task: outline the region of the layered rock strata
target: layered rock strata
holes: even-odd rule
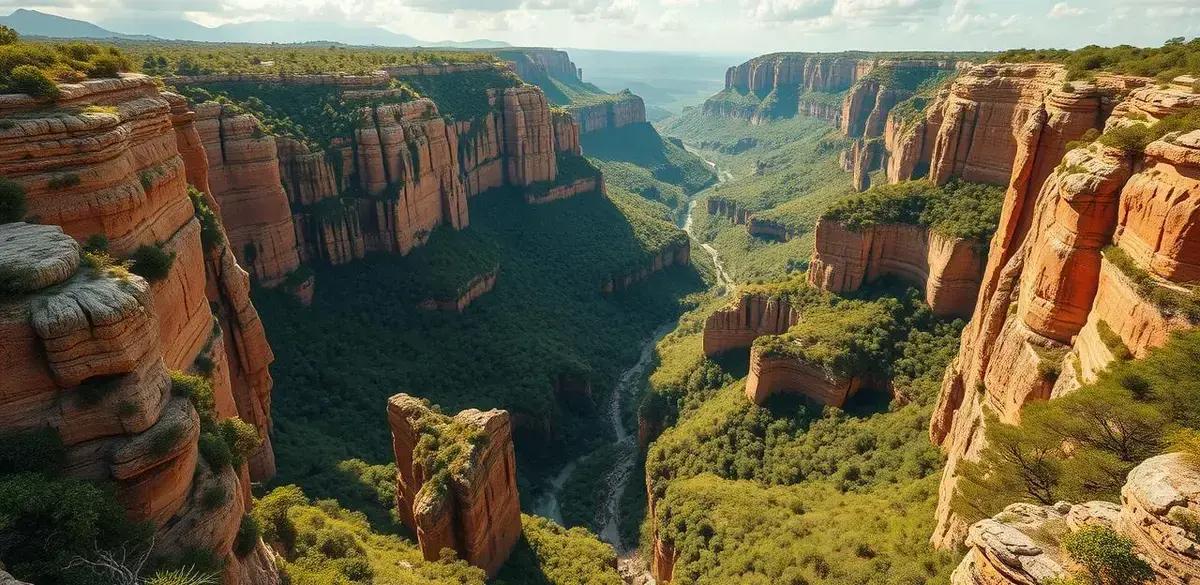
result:
[[[439,560],[443,547],[454,550],[460,559],[483,569],[493,578],[521,536],[520,504],[517,491],[510,417],[506,411],[466,410],[451,418],[434,411],[427,403],[404,394],[397,394],[389,399],[387,409],[397,467],[397,504],[402,521],[415,533],[424,557],[428,560]],[[425,453],[420,445],[426,436],[441,436],[441,452],[459,451],[454,461],[439,463],[452,466],[448,469],[432,469],[428,466],[439,461],[438,453]]]
[[[638,283],[643,282],[652,275],[673,266],[684,266],[690,264],[690,244],[686,239],[667,246],[654,256],[640,269],[628,273],[611,275],[603,280],[600,287],[603,294],[613,294],[627,289]]]
[[[580,132],[585,134],[606,129],[618,128],[646,122],[645,105],[642,98],[626,90],[620,93],[613,99],[592,105],[570,107],[569,110],[579,126]]]
[[[935,314],[944,317],[970,317],[984,272],[984,243],[942,235],[923,226],[899,224],[891,224],[872,226],[861,231],[853,231],[832,220],[822,219],[817,225],[813,256],[807,275],[810,285],[836,294],[852,292],[885,276],[894,276],[924,289],[926,302]]]
[[[14,345],[3,352],[0,432],[52,425],[68,446],[68,475],[115,482],[118,499],[134,517],[149,520],[158,528],[157,549],[166,555],[194,548],[210,550],[224,562],[224,583],[275,584],[273,559],[261,544],[245,559],[232,554],[232,545],[249,498],[249,476],[267,480],[275,471],[269,436],[270,350],[250,299],[247,274],[234,261],[221,225],[205,226],[205,234],[220,234],[206,242],[185,187],[190,183],[205,188],[207,161],[192,114],[177,96],[161,93],[150,77],[130,75],[63,86],[65,100],[49,111],[22,96],[0,96],[0,113],[25,112],[0,133],[0,174],[24,187],[31,214],[47,227],[6,224],[2,247],[15,246],[24,254],[53,264],[19,268],[18,272],[37,274],[11,301],[4,338]],[[249,472],[222,471],[227,492],[240,508],[224,516],[201,513],[202,474],[196,476],[198,419],[188,400],[172,398],[167,371],[193,369],[201,358],[209,364],[219,418],[238,416],[254,425],[265,442],[249,459]],[[106,238],[110,255],[122,260],[141,246],[157,246],[173,257],[168,274],[152,283],[102,266],[94,259],[81,269],[77,242],[95,236]],[[196,530],[174,530],[194,516]],[[50,249],[27,246],[36,241],[58,242]],[[161,448],[163,434],[176,438],[169,449]]]
[[[477,275],[462,287],[458,295],[453,298],[431,298],[420,302],[419,307],[425,310],[435,310],[461,313],[476,300],[490,291],[495,287],[499,271],[498,267],[485,273]]]
[[[58,226],[11,223],[0,225],[0,272],[13,277],[5,284],[9,293],[0,304],[0,419],[0,435],[48,427],[56,431],[66,449],[66,475],[113,484],[117,499],[132,519],[151,523],[156,528],[155,553],[169,556],[193,549],[209,550],[223,562],[223,581],[235,585],[266,585],[277,583],[272,557],[261,550],[243,558],[233,554],[233,546],[249,497],[249,485],[230,467],[220,472],[228,514],[214,514],[199,502],[211,470],[199,457],[200,418],[188,398],[173,396],[152,288],[145,280],[117,268],[81,262],[80,245]],[[217,402],[233,404],[228,380],[214,386]]]
[[[768,335],[778,335],[785,332],[799,321],[800,315],[785,298],[775,295],[758,293],[739,295],[734,302],[715,312],[707,318],[704,325],[702,345],[705,356],[713,357],[732,350],[749,348],[755,339]]]
[[[1061,161],[1052,158],[1065,147],[1065,138],[1097,124],[1094,117],[1105,109],[1103,96],[1082,91],[1071,94],[1052,89],[1034,108],[1024,111],[1026,101],[992,111],[997,114],[1027,111],[1013,150],[1012,172],[997,234],[993,238],[974,316],[963,335],[960,353],[948,370],[931,424],[931,438],[949,454],[940,492],[937,530],[932,540],[939,546],[952,546],[964,538],[967,527],[950,512],[949,502],[955,490],[958,463],[964,458],[974,459],[982,448],[984,412],[995,412],[1004,423],[1017,423],[1023,404],[1064,394],[1091,380],[1114,357],[1099,339],[1100,324],[1116,333],[1135,358],[1163,343],[1171,330],[1191,326],[1185,319],[1154,303],[1134,277],[1103,258],[1102,249],[1113,245],[1135,271],[1144,271],[1151,287],[1172,289],[1195,278],[1196,236],[1192,231],[1200,194],[1200,131],[1156,141],[1136,156],[1097,144],[1070,151]],[[1154,118],[1124,113],[1154,108],[1156,118],[1200,104],[1200,97],[1186,89],[1173,87],[1137,89],[1105,125],[1147,124]],[[960,143],[996,150],[985,157],[956,157],[952,167],[968,175],[983,179],[1001,171],[1003,151],[976,139]],[[989,66],[964,87],[1009,91],[1020,84],[989,74],[1000,66]],[[1062,375],[1052,380],[1038,374],[1041,361],[1060,358]],[[1041,81],[1059,69],[1049,66],[1029,66],[1023,79]],[[984,134],[1005,138],[1011,125],[997,125],[995,116]],[[935,154],[935,176],[942,177],[949,167]],[[975,107],[948,109],[960,121]],[[938,144],[943,144],[949,122],[943,122]],[[1078,360],[1081,374],[1072,366]]]
[[[195,125],[208,160],[207,192],[215,197],[220,207],[227,234],[241,264],[264,286],[272,287],[282,282],[287,275],[298,268],[300,263],[295,229],[287,195],[284,191],[277,151],[276,139],[262,130],[257,119],[249,114],[239,113],[221,104],[212,102],[197,105]]]
[[[799,394],[818,404],[841,408],[864,385],[860,377],[844,377],[831,373],[822,367],[791,356],[773,354],[756,345],[751,348],[748,374],[746,379],[745,394],[755,404],[762,405],[773,395],[783,393]]]
[[[1069,578],[1081,569],[1062,544],[1062,537],[1087,527],[1096,526],[1108,528],[1132,540],[1137,554],[1150,565],[1156,576],[1155,582],[1185,585],[1200,582],[1200,543],[1182,522],[1183,518],[1200,516],[1200,469],[1178,453],[1148,459],[1131,472],[1122,491],[1120,504],[1099,501],[1073,505],[1066,503],[1045,506],[1013,504],[994,517],[972,525],[967,536],[968,553],[951,576],[951,585],[1047,585]]]

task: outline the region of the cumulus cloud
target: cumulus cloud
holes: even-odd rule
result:
[[[1090,9],[1072,6],[1066,2],[1058,2],[1049,11],[1048,16],[1052,18],[1068,18],[1082,16],[1092,11]]]
[[[946,21],[946,29],[952,32],[977,31],[983,33],[989,33],[996,36],[1009,34],[1017,31],[1030,22],[1029,17],[1018,13],[1004,14],[993,11],[982,9],[981,4],[978,0],[955,0],[952,10]]]
[[[743,0],[743,6],[750,17],[761,23],[782,23],[797,24],[810,28],[826,28],[838,26],[861,27],[912,24],[927,19],[944,5],[945,0]]]

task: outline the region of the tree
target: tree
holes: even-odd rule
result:
[[[0,45],[16,44],[19,40],[19,34],[13,29],[7,26],[0,25]]]
[[[1082,565],[1087,574],[1086,582],[1096,585],[1138,585],[1154,579],[1154,574],[1149,564],[1134,554],[1132,541],[1105,526],[1089,526],[1063,538],[1063,544],[1073,559]]]

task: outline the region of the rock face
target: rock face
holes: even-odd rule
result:
[[[427,310],[451,311],[461,313],[472,303],[477,299],[492,290],[496,283],[499,271],[498,267],[488,272],[478,275],[467,283],[455,298],[429,298],[419,304],[420,308]]]
[[[243,264],[253,265],[255,277],[266,284],[281,281],[302,262],[347,263],[375,251],[405,254],[424,243],[433,229],[445,225],[458,230],[469,225],[468,197],[504,185],[525,186],[557,178],[557,153],[580,154],[579,130],[568,114],[553,115],[543,93],[533,85],[489,90],[489,110],[478,118],[448,122],[430,99],[361,107],[358,128],[321,151],[293,139],[264,135],[250,115],[225,116],[219,104],[201,104],[199,124],[210,161],[210,185],[228,218],[233,250]],[[345,98],[379,102],[397,92],[385,87],[391,77],[470,74],[497,64],[474,64],[395,68],[376,76],[291,76],[269,80],[284,84],[337,86]],[[264,76],[205,77],[179,78],[176,83],[265,82]],[[311,290],[311,282],[295,286],[299,295]]]
[[[209,522],[210,530],[168,537],[161,531],[185,515],[199,493],[193,475],[196,465],[198,421],[189,401],[171,397],[168,370],[191,370],[201,358],[212,363],[211,376],[220,417],[239,416],[254,425],[266,442],[249,460],[253,477],[267,480],[275,471],[269,438],[270,350],[249,297],[248,277],[234,260],[227,243],[205,242],[185,186],[207,176],[207,164],[191,115],[175,96],[161,93],[151,78],[130,75],[63,87],[69,104],[82,107],[76,110],[39,111],[22,96],[0,96],[0,115],[25,112],[11,127],[0,130],[0,174],[25,188],[30,214],[46,225],[5,224],[0,247],[46,258],[24,269],[11,253],[0,253],[0,261],[31,276],[20,293],[4,302],[4,359],[0,363],[0,432],[48,426],[56,428],[69,448],[68,474],[77,477],[115,481],[118,498],[134,517],[150,520],[160,529],[159,546],[171,551],[199,545],[227,558],[225,582],[236,583],[244,561],[234,558],[229,549],[240,522],[240,513],[225,523]],[[142,245],[156,245],[175,256],[168,275],[152,284],[119,271],[80,268],[78,242],[94,235],[107,237],[109,255],[122,260]],[[168,431],[179,438],[171,449],[151,448],[151,436]],[[249,485],[231,471],[231,491],[248,495]],[[270,563],[269,555],[251,557]]]
[[[813,257],[808,273],[809,283],[815,287],[835,293],[852,292],[884,276],[895,276],[924,289],[926,301],[936,315],[967,317],[971,315],[984,271],[983,243],[941,235],[923,226],[895,224],[873,226],[862,231],[851,231],[835,221],[822,219],[817,226]]]
[[[460,559],[483,569],[493,578],[521,536],[520,508],[516,482],[510,418],[506,411],[494,410],[483,412],[472,409],[461,412],[452,419],[433,410],[424,401],[399,393],[388,400],[388,414],[397,466],[397,505],[403,522],[415,532],[424,558],[437,561],[443,548],[454,549]],[[458,448],[457,458],[444,470],[429,469],[428,465],[436,456],[421,452],[417,445],[428,435],[441,435],[440,454]]]
[[[1156,574],[1157,582],[1187,585],[1200,581],[1200,544],[1180,524],[1178,514],[1200,514],[1200,470],[1180,454],[1169,454],[1146,460],[1131,472],[1122,490],[1121,503],[1095,502],[1073,505],[1063,502],[1050,507],[1015,503],[993,518],[971,525],[967,538],[968,554],[950,577],[952,585],[1047,585],[1074,572],[1078,567],[1061,545],[1060,537],[1088,526],[1105,526],[1131,539],[1138,555],[1150,564]]]
[[[568,53],[564,51],[540,48],[529,48],[511,51],[501,51],[501,56],[506,59],[512,69],[523,79],[532,81],[547,77],[551,77],[578,82],[582,80],[582,71],[571,61]]]
[[[780,88],[797,88],[801,94],[809,91],[836,92],[847,90],[860,75],[859,58],[833,54],[777,53],[758,57],[726,70],[725,86],[727,90],[750,91],[765,94]]]
[[[1191,324],[1153,304],[1116,265],[1105,260],[1100,250],[1112,244],[1138,268],[1152,275],[1154,286],[1171,288],[1194,278],[1196,235],[1192,233],[1200,185],[1200,131],[1152,143],[1137,159],[1098,144],[1073,150],[1056,160],[1068,137],[1096,125],[1095,114],[1105,108],[1103,97],[1081,90],[1069,95],[1053,89],[1030,110],[1027,98],[992,113],[1027,113],[1012,151],[1011,175],[997,235],[993,238],[974,316],[964,333],[959,354],[948,370],[930,428],[931,438],[949,454],[940,491],[936,546],[952,546],[963,539],[967,528],[950,512],[949,503],[955,489],[958,463],[964,458],[974,459],[982,448],[984,411],[996,412],[1003,422],[1016,423],[1025,402],[1062,395],[1089,381],[1113,358],[1097,332],[1102,323],[1117,334],[1135,357],[1165,342],[1168,332]],[[998,136],[992,145],[977,139],[959,142],[954,160],[937,156],[944,148],[935,144],[934,175],[942,178],[949,168],[972,177],[989,179],[1002,170],[1003,138],[1009,135],[993,115],[985,134]],[[1200,103],[1200,96],[1176,87],[1136,89],[1105,124],[1112,126],[1147,122],[1128,117],[1128,113],[1154,109],[1156,117]],[[987,65],[965,88],[1002,90],[1007,96],[1019,83],[983,73],[1001,68]],[[1036,374],[1045,355],[1062,356],[1062,375],[1052,381]],[[937,144],[946,144],[948,120],[972,118],[974,107],[948,109]],[[1029,66],[1023,79],[1032,83],[1059,75],[1051,66]],[[977,148],[986,149],[987,156],[969,154]],[[1082,375],[1074,373],[1077,360]]]
[[[705,355],[711,357],[736,349],[745,349],[750,347],[755,339],[767,335],[778,335],[785,332],[799,321],[800,315],[787,300],[776,295],[760,294],[741,294],[736,301],[712,314],[706,319],[703,331],[703,350]]]
[[[823,368],[794,357],[771,355],[755,345],[751,350],[745,390],[746,395],[754,404],[763,405],[771,395],[783,393],[800,394],[818,404],[832,406],[839,408],[862,387],[863,381],[857,377],[844,378],[830,373]]]
[[[231,245],[241,264],[262,284],[269,287],[277,285],[300,264],[296,235],[288,199],[281,180],[275,138],[264,133],[257,120],[249,114],[240,114],[217,102],[197,105],[195,124],[208,160],[208,191],[217,200]]]
[[[1036,190],[1063,157],[1068,142],[1079,139],[1090,129],[1099,129],[1116,102],[1126,90],[1122,84],[1103,83],[1073,86],[1069,92],[1064,89],[1066,71],[1062,66],[1051,64],[991,64],[970,67],[960,75],[927,106],[924,113],[915,119],[888,119],[884,132],[889,182],[921,177],[927,170],[928,177],[941,185],[954,176],[977,183],[1007,184],[1019,159],[1027,167],[1025,180]]]
[[[617,128],[646,122],[644,100],[626,90],[616,95],[616,99],[593,105],[573,107],[568,109],[577,122],[581,132],[585,134],[609,128]]]
[[[690,243],[683,236],[679,241],[663,248],[661,252],[651,258],[647,264],[636,271],[623,274],[615,274],[604,280],[601,284],[601,291],[605,294],[612,294],[626,289],[647,279],[653,274],[672,266],[681,266],[690,264]]]

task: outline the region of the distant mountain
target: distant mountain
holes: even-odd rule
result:
[[[7,16],[0,16],[0,25],[8,26],[23,35],[68,38],[152,38],[144,35],[128,35],[115,32],[85,21],[67,18],[26,9],[18,9]]]
[[[330,22],[259,21],[208,27],[183,19],[143,19],[117,18],[104,20],[104,27],[87,22],[26,9],[18,9],[8,16],[0,18],[0,24],[12,27],[20,34],[66,38],[91,38],[160,39],[217,42],[278,43],[296,43],[320,41],[357,45],[369,45],[403,47],[496,48],[510,46],[505,42],[486,40],[428,42],[403,34],[395,33],[380,27],[356,26]]]

